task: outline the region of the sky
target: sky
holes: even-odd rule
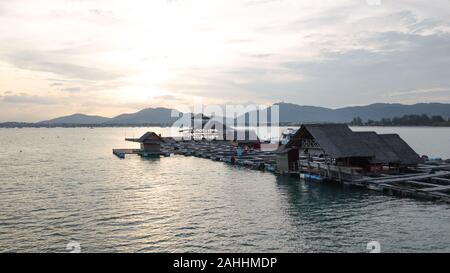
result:
[[[25,121],[32,122],[75,113],[96,114],[110,117],[126,112],[133,112],[150,107],[174,107],[191,104],[194,98],[201,98],[205,104],[249,104],[268,105],[278,102],[285,102],[334,108],[383,102],[412,104],[422,102],[450,103],[450,0],[342,0],[336,1],[270,0],[29,0],[0,0],[0,121]]]

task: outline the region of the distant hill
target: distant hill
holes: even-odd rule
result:
[[[75,115],[66,116],[53,119],[46,121],[39,122],[39,124],[46,124],[50,125],[59,124],[74,124],[83,125],[81,124],[91,125],[100,124],[108,122],[110,118],[98,116],[94,116],[81,114],[73,114]]]
[[[423,103],[411,105],[378,103],[366,106],[348,107],[335,110],[335,114],[340,117],[340,119],[346,122],[351,121],[355,117],[359,117],[366,121],[370,119],[373,120],[380,120],[383,118],[390,118],[399,117],[407,115],[420,115],[425,114],[429,116],[438,115],[448,119],[450,116],[450,104],[434,103]]]
[[[175,117],[172,117],[172,111],[178,112],[177,110],[165,108],[149,108],[141,110],[135,113],[127,114],[123,114],[118,116],[111,119],[105,123],[115,125],[124,124],[171,124],[179,118]]]
[[[356,117],[360,117],[363,121],[374,120],[380,120],[383,118],[389,118],[400,117],[406,115],[420,115],[425,114],[429,116],[438,115],[448,119],[450,116],[450,104],[432,103],[424,103],[412,105],[378,103],[365,106],[346,107],[337,109],[311,106],[304,106],[288,103],[276,103],[274,105],[279,107],[279,118],[281,123],[305,123],[322,122],[343,123],[347,123],[351,121]],[[270,110],[268,120],[270,121]],[[246,114],[246,118],[248,119],[248,114]]]
[[[420,115],[425,114],[429,116],[438,115],[446,119],[450,118],[450,104],[434,103],[423,103],[411,105],[378,103],[365,106],[361,106],[347,107],[336,109],[312,106],[305,106],[288,103],[276,103],[280,110],[279,114],[281,123],[309,123],[320,122],[343,123],[349,123],[356,117],[360,117],[364,123],[370,120],[378,121],[384,118],[388,118],[401,117],[407,115]],[[57,118],[39,123],[35,125],[87,125],[110,126],[127,126],[148,124],[161,125],[170,125],[179,118],[172,116],[172,112],[177,110],[166,108],[148,108],[134,113],[122,114],[112,118],[79,114]],[[268,120],[270,122],[270,114]]]

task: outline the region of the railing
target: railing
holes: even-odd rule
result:
[[[317,174],[325,178],[328,178],[333,180],[342,181],[344,180],[351,181],[362,178],[361,171],[363,169],[355,167],[350,167],[338,166],[327,163],[313,162],[306,160],[301,160],[299,163],[301,170],[305,172]]]

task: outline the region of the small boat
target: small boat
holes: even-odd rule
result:
[[[308,181],[315,181],[319,182],[323,181],[323,178],[321,176],[305,173],[301,173],[300,175],[300,179],[301,178]]]

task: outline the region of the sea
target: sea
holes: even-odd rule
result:
[[[84,252],[162,252],[166,253],[191,252],[368,252],[368,242],[378,242],[382,252],[450,252],[450,205],[384,195],[380,193],[329,183],[306,182],[297,178],[278,176],[271,173],[245,169],[206,159],[177,155],[155,159],[144,159],[133,155],[121,160],[112,154],[112,148],[133,148],[137,144],[124,142],[124,137],[138,137],[147,131],[169,135],[169,128],[44,128],[0,129],[0,252],[69,252],[74,250]],[[450,128],[404,127],[356,127],[352,130],[367,130],[382,133],[399,133],[419,154],[437,158],[450,158]]]

